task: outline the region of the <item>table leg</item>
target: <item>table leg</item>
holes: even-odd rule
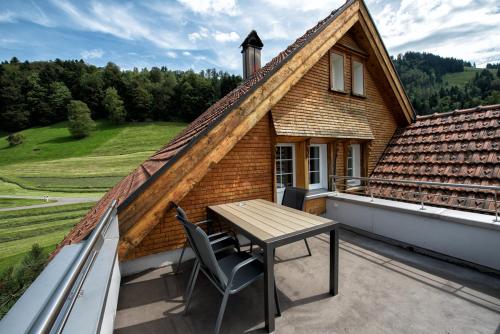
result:
[[[275,312],[274,285],[274,248],[267,246],[264,249],[264,279],[265,289],[264,293],[265,311],[265,320],[266,330],[270,333],[274,332],[275,328]]]
[[[338,230],[339,229],[335,228],[330,231],[330,289],[330,293],[333,297],[338,294],[338,278],[339,256],[339,247]]]

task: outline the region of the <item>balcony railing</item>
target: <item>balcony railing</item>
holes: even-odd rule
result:
[[[371,196],[372,202],[376,197],[404,201],[415,202],[420,204],[420,209],[425,211],[425,205],[431,204],[437,206],[441,206],[472,210],[495,215],[494,222],[500,222],[498,201],[500,190],[500,186],[469,184],[448,183],[424,181],[388,179],[381,178],[361,177],[330,175],[331,181],[332,191],[338,191],[353,192],[359,195]],[[453,188],[460,192],[466,191],[476,191],[489,194],[492,198],[479,199],[484,203],[483,208],[473,207],[466,204],[469,200],[478,200],[475,198],[467,197],[450,194],[446,195],[449,202],[465,203],[464,205],[451,205],[436,201],[432,201],[433,197],[444,196],[437,191],[445,191],[450,192]],[[409,189],[401,190],[392,189],[389,195],[381,192],[380,184],[409,186],[408,187],[414,190]],[[493,204],[493,209],[485,209],[484,207],[488,208],[489,204]],[[353,180],[360,181],[353,184]],[[431,193],[434,189],[437,193]]]
[[[110,290],[112,278],[116,271],[117,260],[118,230],[116,211],[116,202],[114,201],[107,210],[87,239],[81,243],[65,247],[61,251],[49,264],[25,293],[18,301],[0,323],[0,332],[11,333],[70,333],[76,330],[81,333],[92,333],[101,332],[110,326],[102,324]]]

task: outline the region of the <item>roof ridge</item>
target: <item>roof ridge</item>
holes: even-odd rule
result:
[[[484,106],[480,105],[472,108],[460,109],[456,109],[451,111],[440,113],[436,113],[428,115],[417,115],[417,117],[416,121],[425,120],[425,119],[442,117],[452,115],[474,112],[493,110],[500,109],[500,104],[495,104],[491,105],[488,105]]]

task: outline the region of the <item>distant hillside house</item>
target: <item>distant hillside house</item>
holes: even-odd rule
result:
[[[404,136],[424,136],[420,129],[425,129],[425,136],[435,136],[428,124],[435,118],[416,119],[414,112],[376,28],[362,0],[350,0],[300,37],[286,49],[261,68],[261,52],[265,52],[265,34],[262,39],[253,30],[242,44],[244,82],[202,114],[179,135],[111,189],[67,236],[59,246],[79,242],[87,236],[113,199],[117,199],[120,230],[119,256],[123,261],[182,247],[185,237],[181,226],[175,218],[170,202],[179,203],[193,221],[205,219],[208,205],[258,198],[280,202],[285,186],[296,186],[309,189],[312,194],[306,204],[306,211],[320,215],[325,209],[325,195],[332,187],[330,175],[349,176],[392,175],[398,154],[407,155],[403,150],[421,150],[413,145],[398,145]],[[475,144],[492,137],[487,133],[476,139]],[[360,183],[352,179],[343,187],[356,187]],[[400,174],[417,177],[402,166]],[[447,127],[465,124],[451,120]],[[479,174],[474,181],[481,181],[484,174]],[[488,116],[480,123],[494,120]],[[452,135],[463,133],[453,129]],[[498,145],[492,150],[498,153]]]

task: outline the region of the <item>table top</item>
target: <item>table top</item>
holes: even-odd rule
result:
[[[301,211],[261,199],[250,200],[211,206],[208,208],[239,228],[249,233],[258,239],[264,242],[269,242],[281,238],[292,236],[314,230],[336,225],[337,222]]]

